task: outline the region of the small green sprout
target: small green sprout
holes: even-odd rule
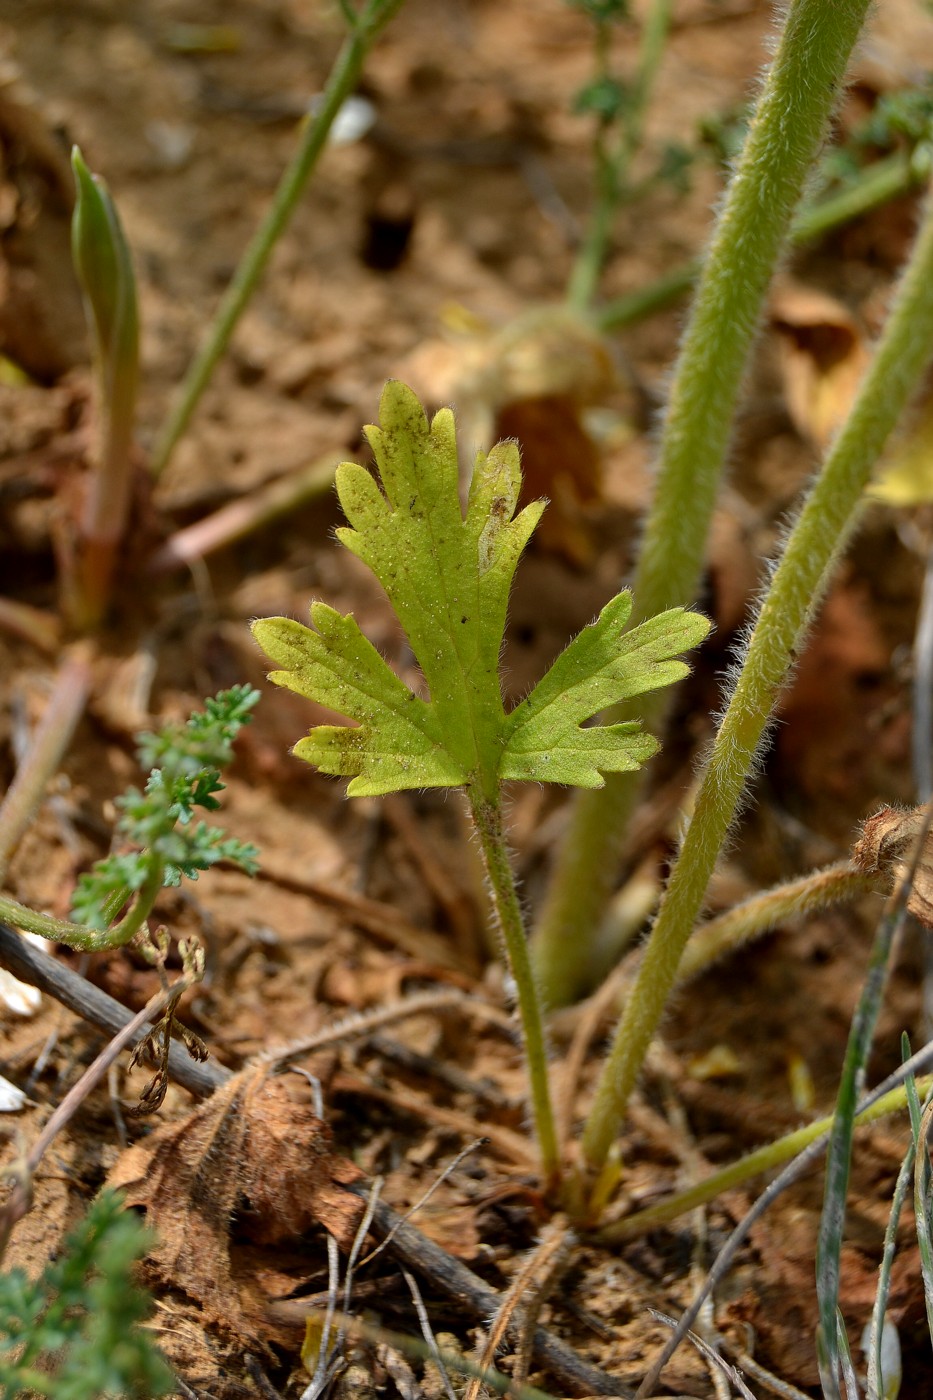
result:
[[[91,173],[76,146],[71,154],[77,194],[72,224],[72,251],[74,265],[84,296],[87,319],[92,335],[98,384],[100,436],[79,528],[80,546],[74,606],[80,624],[92,627],[99,622],[109,603],[116,553],[123,536],[129,504],[131,483],[131,453],[138,381],[139,323],[135,276],[127,241],[113,200],[104,181]]]
[[[212,812],[220,807],[216,794],[224,790],[219,772],[231,762],[233,741],[260,695],[244,684],[207,700],[204,712],[194,712],[184,725],[167,726],[156,733],[142,733],[136,739],[140,766],[152,769],[143,792],[131,787],[116,803],[123,813],[117,824],[117,834],[137,849],[109,856],[97,862],[91,871],[81,876],[71,906],[75,921],[102,931],[127,900],[145,886],[157,869],[160,887],[176,887],[183,876],[196,881],[198,874],[223,860],[233,861],[250,874],[256,873],[256,847],[225,836],[222,830],[192,820],[196,807]]]
[[[633,601],[622,591],[567,647],[527,698],[508,713],[503,704],[499,667],[510,586],[520,556],[546,504],[539,500],[516,513],[521,481],[518,447],[507,441],[475,459],[465,514],[461,508],[455,422],[450,410],[441,410],[430,424],[411,389],[391,381],[382,394],[379,427],[367,428],[383,490],[363,466],[347,463],[338,468],[335,484],[350,527],[337,530],[338,540],[366,563],[384,587],[421,668],[430,698],[423,699],[405,685],[363,635],[356,621],[319,602],[311,605],[312,629],[288,618],[263,619],[252,626],[260,646],[279,667],[269,679],[357,722],[355,727],[320,725],[296,745],[295,753],[327,774],[350,778],[349,796],[376,795],[405,789],[450,786],[465,787],[480,840],[522,1015],[538,1132],[547,1176],[556,1176],[558,1161],[549,1094],[541,1010],[530,968],[525,930],[507,854],[501,811],[501,784],[514,779],[600,787],[606,773],[630,771],[652,756],[659,744],[634,721],[590,726],[585,723],[606,706],[673,683],[689,669],[678,656],[703,640],[711,624],[699,614],[677,607],[625,632]]]

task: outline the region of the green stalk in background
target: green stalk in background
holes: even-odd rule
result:
[[[868,0],[794,0],[789,10],[781,43],[767,77],[706,258],[677,365],[661,441],[658,484],[633,585],[638,621],[674,604],[691,602],[698,592],[710,519],[713,512],[741,382],[765,295],[808,173],[818,153],[850,55],[868,9]],[[593,943],[616,879],[622,841],[637,790],[633,775],[611,775],[600,792],[579,797],[535,938],[535,960],[545,1000],[552,1005],[565,1004],[586,989],[587,950]],[[640,710],[648,727],[661,727],[668,703],[656,695]]]
[[[793,221],[788,237],[795,248],[812,243],[838,228],[924,185],[929,176],[930,157],[927,150],[920,148],[912,154],[900,152],[873,162],[841,189],[811,202],[805,201]],[[620,331],[668,307],[686,295],[695,284],[702,268],[702,259],[686,262],[652,282],[605,304],[595,311],[593,319],[597,329],[604,334]]]
[[[99,445],[88,481],[88,488],[79,526],[78,557],[72,609],[81,628],[97,627],[109,603],[116,557],[126,525],[132,479],[131,449],[137,396],[139,323],[135,278],[130,253],[114,202],[103,180],[91,174],[76,146],[71,154],[77,194],[72,224],[73,263],[83,292],[88,323],[92,333],[98,384]]]
[[[627,16],[627,0],[578,0],[594,22],[595,78],[578,97],[577,107],[594,112],[598,120],[592,148],[597,197],[569,281],[566,300],[572,309],[585,313],[595,299],[611,239],[614,217],[628,192],[629,168],[641,142],[644,114],[665,47],[670,24],[672,0],[652,0],[643,24],[636,76],[629,89],[611,74],[610,61],[612,23]],[[611,140],[613,128],[617,128],[614,146]]]
[[[334,119],[356,87],[366,56],[383,28],[401,7],[405,0],[369,0],[357,15],[346,2],[339,6],[351,30],[336,60],[317,110],[305,120],[301,143],[280,181],[270,210],[244,254],[210,328],[207,339],[191,365],[176,402],[157,441],[150,466],[156,477],[164,470],[230,340],[235,327],[259,283],[273,249],[290,220],[323,151]]]
[[[829,581],[833,564],[850,533],[870,473],[930,359],[933,342],[933,203],[928,203],[923,224],[880,342],[851,411],[805,501],[760,612],[734,692],[707,763],[694,814],[662,903],[638,976],[597,1089],[596,1099],[584,1132],[584,1155],[591,1169],[600,1170],[618,1134],[629,1097],[675,981],[680,958],[701,907],[710,875],[734,817],[771,712]]]

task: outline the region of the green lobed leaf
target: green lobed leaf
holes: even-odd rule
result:
[[[337,491],[349,525],[336,531],[339,540],[368,565],[382,584],[405,631],[428,688],[428,700],[413,694],[365,638],[354,619],[317,602],[311,606],[311,629],[288,618],[261,619],[252,626],[260,646],[279,667],[269,679],[357,722],[355,728],[319,724],[296,746],[295,753],[328,774],[350,778],[349,795],[376,795],[407,788],[472,785],[491,795],[507,777],[598,787],[604,773],[638,767],[658,746],[635,722],[582,729],[582,724],[606,706],[679,679],[688,668],[675,657],[704,638],[710,626],[706,619],[678,608],[624,634],[632,603],[628,593],[619,594],[564,651],[532,694],[508,716],[502,704],[499,667],[509,593],[517,562],[545,507],[541,500],[515,514],[522,481],[517,445],[507,441],[476,457],[465,512],[461,506],[454,418],[446,409],[429,423],[413,391],[391,380],[380,399],[380,426],[367,429],[383,489],[364,467],[346,462],[336,472]]]
[[[611,600],[595,620],[573,639],[525,701],[510,714],[505,725],[506,743],[500,770],[501,778],[543,780],[585,787],[603,786],[603,773],[635,770],[658,749],[658,742],[632,722],[584,728],[580,725],[609,705],[676,682],[689,672],[687,665],[676,657],[701,642],[711,627],[707,618],[678,607],[648,620],[629,632],[623,631],[632,609],[632,597],[626,590]]]

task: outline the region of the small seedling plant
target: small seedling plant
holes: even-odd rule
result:
[[[7,1398],[27,1394],[59,1400],[98,1400],[105,1396],[157,1397],[171,1390],[172,1374],[150,1337],[139,1325],[150,1311],[150,1300],[134,1281],[133,1270],[152,1240],[135,1215],[124,1210],[118,1193],[104,1191],[65,1241],[61,1255],[32,1280],[20,1268],[0,1275],[0,1393]]]
[[[255,873],[257,849],[194,817],[197,810],[214,811],[220,807],[221,773],[232,762],[234,741],[260,695],[251,687],[242,684],[207,700],[203,711],[194,712],[184,724],[168,725],[156,732],[137,735],[139,763],[149,774],[144,790],[130,788],[116,802],[121,811],[115,834],[120,847],[81,877],[72,900],[72,921],[36,912],[5,895],[0,895],[0,918],[17,928],[90,952],[122,946],[143,932],[161,889],[178,885],[183,876],[192,879],[221,861],[233,862],[249,874]]]
[[[587,726],[586,722],[609,705],[669,685],[688,670],[680,655],[701,642],[710,628],[706,617],[682,608],[671,609],[627,631],[633,598],[624,590],[609,601],[594,622],[574,638],[527,697],[509,712],[504,706],[499,669],[509,594],[518,560],[546,506],[541,500],[516,511],[522,482],[518,447],[507,441],[476,457],[464,512],[461,506],[455,422],[450,410],[441,410],[430,423],[412,390],[391,381],[382,394],[379,426],[366,429],[383,489],[363,466],[345,462],[336,473],[337,492],[350,526],[337,530],[338,540],[369,567],[384,587],[423,673],[428,698],[411,691],[364,636],[355,620],[318,601],[311,605],[311,627],[281,616],[257,621],[252,629],[263,650],[280,667],[271,680],[357,722],[354,726],[317,725],[295,748],[296,754],[325,773],[350,779],[349,796],[379,795],[406,789],[457,787],[465,791],[485,863],[496,921],[512,976],[522,1023],[535,1123],[545,1178],[555,1181],[561,1168],[549,1087],[542,1009],[531,970],[523,913],[512,873],[503,820],[503,784],[512,779],[599,788],[605,775],[638,769],[659,745],[636,721]]]

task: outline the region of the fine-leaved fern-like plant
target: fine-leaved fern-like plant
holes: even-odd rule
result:
[[[184,724],[170,724],[156,732],[137,735],[139,764],[150,772],[143,791],[130,787],[115,803],[122,811],[115,830],[120,848],[98,862],[81,877],[72,900],[72,921],[37,912],[0,892],[0,917],[12,926],[83,951],[93,952],[126,945],[142,930],[162,888],[177,886],[183,876],[192,879],[223,860],[235,863],[251,875],[257,868],[257,849],[194,817],[196,810],[218,810],[222,770],[232,762],[234,741],[260,695],[251,686],[241,684],[207,700],[203,711],[195,711]]]
[[[626,632],[633,601],[625,590],[608,602],[595,621],[573,639],[526,699],[507,712],[498,671],[513,571],[547,503],[539,500],[516,513],[521,481],[518,447],[506,441],[475,458],[465,512],[461,506],[454,416],[444,408],[429,422],[413,391],[391,381],[382,394],[379,426],[366,429],[383,488],[363,466],[345,462],[336,473],[337,492],[350,526],[337,531],[339,541],[365,562],[384,587],[423,673],[428,698],[411,691],[363,635],[356,621],[317,601],[311,606],[311,629],[288,617],[254,622],[254,635],[277,666],[270,679],[356,722],[356,726],[316,726],[294,752],[326,774],[350,778],[349,796],[378,795],[404,789],[461,786],[466,793],[486,865],[496,918],[516,988],[526,1049],[534,1114],[545,1176],[553,1181],[559,1173],[558,1148],[550,1097],[541,1005],[531,971],[524,922],[509,859],[502,816],[502,784],[515,779],[596,788],[607,774],[637,769],[659,746],[635,721],[587,726],[587,721],[611,704],[669,685],[688,670],[679,656],[702,641],[709,629],[707,618],[680,607],[667,611]]]
[[[0,1392],[4,1397],[47,1396],[54,1400],[99,1400],[107,1396],[137,1396],[144,1400],[165,1394],[171,1388],[172,1374],[148,1333],[139,1326],[150,1310],[150,1300],[134,1280],[133,1271],[152,1240],[136,1216],[124,1209],[116,1192],[103,1191],[65,1241],[60,1255],[32,1280],[19,1268],[0,1275]]]

